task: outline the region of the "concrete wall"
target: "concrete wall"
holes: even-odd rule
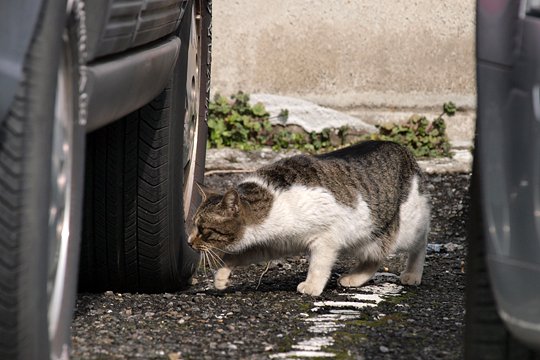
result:
[[[261,92],[299,97],[332,107],[344,109],[367,108],[407,108],[440,106],[445,101],[452,100],[460,106],[471,107],[475,106],[474,61],[474,0],[244,0],[214,0],[213,5],[213,91],[230,94],[240,89],[250,93]]]

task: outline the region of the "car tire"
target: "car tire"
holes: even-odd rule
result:
[[[180,57],[168,86],[158,97],[142,108],[115,122],[88,135],[87,146],[83,233],[80,272],[80,291],[99,291],[160,292],[177,290],[186,286],[197,265],[198,256],[186,243],[186,226],[201,197],[193,189],[193,184],[203,179],[207,132],[206,119],[210,74],[211,8],[206,2],[193,1],[188,3],[178,31],[181,42]]]
[[[540,360],[540,354],[536,353],[525,345],[516,340],[506,328],[497,311],[497,307],[490,282],[486,260],[485,244],[486,240],[484,232],[481,204],[480,178],[477,151],[475,151],[474,169],[471,184],[471,200],[468,242],[466,292],[466,318],[465,341],[465,359],[476,360],[488,359],[493,360]]]
[[[85,134],[79,118],[81,107],[80,58],[80,23],[75,11],[66,16],[66,1],[50,0],[44,2],[23,66],[24,78],[7,115],[0,125],[0,359],[35,359],[67,357],[69,353],[70,329],[75,298],[80,240],[84,148]]]

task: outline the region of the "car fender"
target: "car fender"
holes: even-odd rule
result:
[[[540,288],[537,281],[540,276],[540,159],[540,140],[540,72],[536,70],[540,61],[540,19],[527,8],[525,2],[506,0],[487,1],[479,0],[477,10],[477,83],[478,87],[477,152],[479,163],[484,230],[487,240],[486,259],[493,291],[501,319],[517,339],[535,348],[540,348]]]

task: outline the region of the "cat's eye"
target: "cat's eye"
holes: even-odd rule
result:
[[[211,235],[212,232],[206,228],[203,227],[199,225],[198,227],[197,225],[197,230],[200,236],[201,236],[206,239],[207,238]]]
[[[207,237],[212,234],[212,231],[211,231],[207,229],[203,229],[202,234],[203,236]]]

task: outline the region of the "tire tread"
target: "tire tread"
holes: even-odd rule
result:
[[[22,230],[19,216],[22,212],[22,191],[23,176],[20,163],[23,158],[24,123],[21,116],[17,116],[13,113],[13,109],[19,107],[24,100],[18,93],[6,120],[0,124],[0,137],[2,141],[0,147],[0,340],[0,358],[16,358],[15,349],[12,344],[17,344],[18,328],[17,318],[19,310],[17,297],[18,281],[20,269],[19,258],[19,241]]]
[[[182,125],[181,107],[185,105],[182,98],[171,100],[185,90],[185,82],[175,73],[176,78],[152,101],[140,109],[117,121],[88,135],[87,170],[86,174],[85,207],[80,289],[94,291],[108,290],[153,292],[176,290],[186,285],[192,270],[193,254],[186,266],[180,237],[184,235],[183,226],[178,224],[182,218],[183,208],[181,203],[183,171],[173,161],[179,161],[181,154]],[[208,104],[208,91],[210,32],[210,9],[204,0],[205,13],[203,30],[205,51],[201,80],[201,106],[205,111]],[[182,23],[178,29],[180,38],[186,35],[185,31],[191,28],[188,23]],[[204,172],[199,172],[195,175],[201,180]],[[205,150],[204,145],[197,153]],[[205,124],[201,127],[206,130]]]

